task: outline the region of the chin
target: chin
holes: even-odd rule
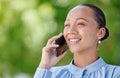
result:
[[[71,47],[73,48],[69,48],[72,53],[74,54],[78,53],[76,54],[86,52],[87,49],[79,48]]]
[[[80,51],[78,50],[74,48],[75,49],[71,49],[69,50],[73,53],[78,53]]]

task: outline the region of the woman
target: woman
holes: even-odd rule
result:
[[[61,58],[65,56],[66,52],[61,55],[58,57],[55,56],[54,48],[56,48],[60,46],[52,43],[57,39],[61,37],[60,36],[63,34],[60,34],[49,39],[47,45],[43,48],[42,52],[42,56],[40,64],[34,76],[34,78],[120,78],[120,67],[111,65],[105,63],[102,58],[98,56],[98,51],[97,53],[98,48],[98,44],[103,40],[107,38],[109,35],[108,29],[106,27],[106,22],[104,14],[99,8],[91,4],[82,4],[73,8],[68,14],[66,18],[64,27],[64,31],[63,36],[64,34],[65,39],[70,50],[74,55],[74,57],[70,64],[65,66],[53,67],[56,63],[58,63]]]

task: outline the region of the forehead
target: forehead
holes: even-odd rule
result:
[[[70,11],[68,14],[66,19],[71,19],[82,18],[86,18],[86,19],[91,17],[92,19],[94,15],[94,14],[93,10],[90,8],[86,6],[78,6],[76,7],[71,10]]]

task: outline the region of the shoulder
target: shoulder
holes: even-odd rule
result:
[[[60,76],[64,73],[69,71],[68,68],[69,70],[69,65],[64,65],[66,66],[56,66],[51,68],[50,70],[52,73],[52,77],[54,77],[58,75],[59,76]]]
[[[69,65],[65,65],[63,66],[56,66],[51,68],[50,71],[52,71],[54,74],[54,72],[58,72],[66,70],[68,70]]]
[[[120,66],[115,66],[114,74],[114,78],[120,78]]]
[[[111,65],[107,64],[106,68],[114,71],[115,72],[116,71],[120,71],[120,66],[115,65]]]
[[[110,71],[111,73],[112,71],[112,74],[113,78],[120,78],[120,66],[114,65],[109,65],[109,63],[106,67],[106,69]]]
[[[112,70],[110,69],[115,70],[120,69],[120,66],[108,64],[106,64],[106,68]]]

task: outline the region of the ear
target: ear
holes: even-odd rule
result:
[[[105,28],[103,27],[99,29],[97,35],[98,40],[99,40],[105,36],[106,32]]]

